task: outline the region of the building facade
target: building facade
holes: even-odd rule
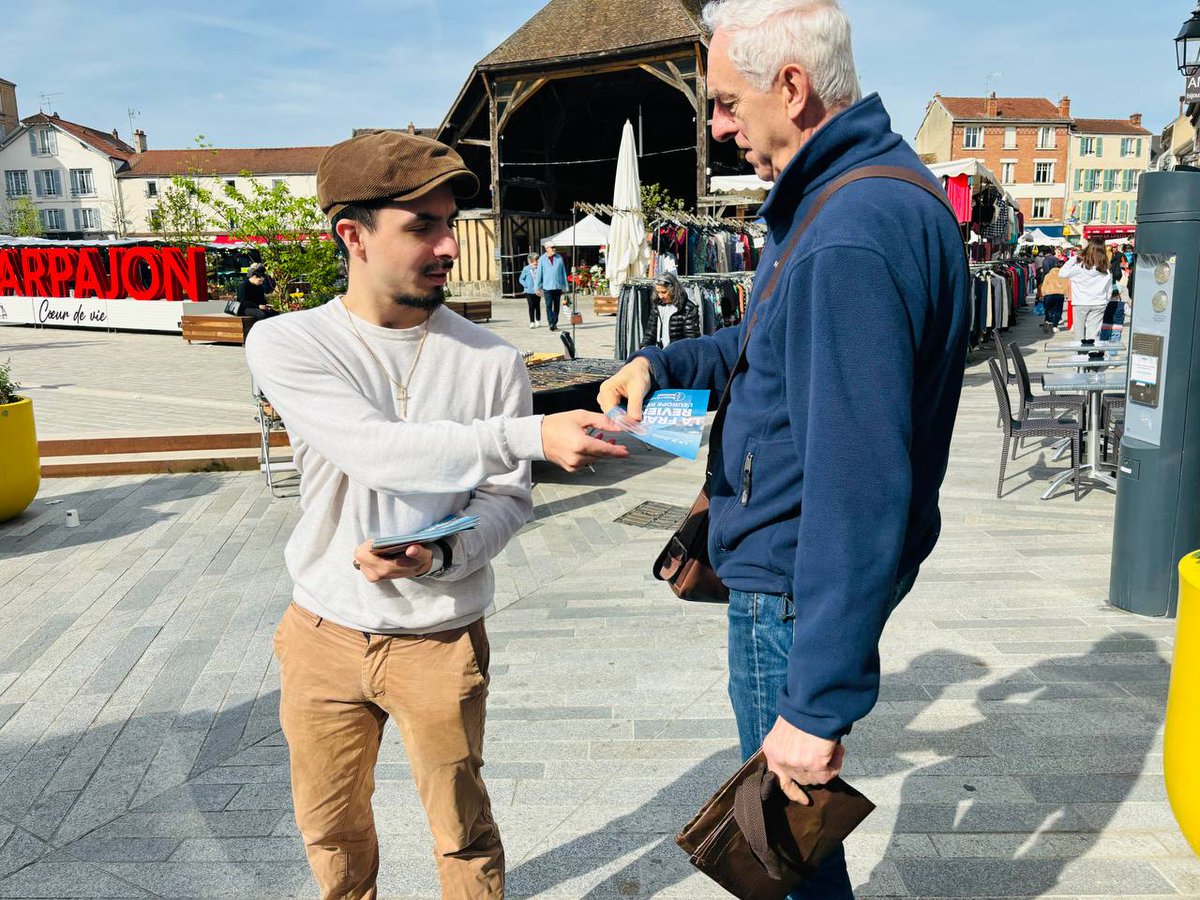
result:
[[[7,135],[16,130],[20,123],[15,89],[17,85],[0,77],[0,142],[3,142]]]
[[[994,93],[987,97],[944,97],[935,93],[915,140],[917,151],[927,163],[976,158],[990,169],[1020,206],[1027,226],[1044,230],[1060,228],[1065,222],[1071,123],[1070,98],[1063,97],[1058,106],[1043,98],[999,98]]]
[[[1181,113],[1176,119],[1164,127],[1159,142],[1158,153],[1151,163],[1151,168],[1155,171],[1170,171],[1181,165],[1194,165],[1197,159],[1196,148],[1196,127],[1189,114]]]
[[[1132,236],[1135,229],[1138,184],[1141,176],[1150,167],[1151,133],[1141,125],[1141,114],[1135,114],[1124,120],[1090,119],[1075,118],[1070,141],[1070,165],[1066,222],[1071,228],[1086,237],[1094,235],[1109,238]]]
[[[117,173],[135,153],[134,148],[122,141],[115,130],[106,132],[63,119],[56,114],[39,113],[21,121],[20,126],[0,141],[0,169],[4,177],[4,202],[0,212],[0,222],[14,201],[26,199],[35,204],[46,236],[61,239],[89,239],[122,236],[128,232],[128,220],[117,183]]]
[[[316,168],[327,147],[225,149],[199,148],[184,150],[146,150],[143,135],[139,142],[142,152],[133,155],[117,177],[124,206],[128,214],[131,236],[152,236],[160,230],[157,218],[160,199],[176,176],[189,177],[200,187],[214,193],[220,193],[227,184],[246,194],[251,193],[251,179],[269,187],[284,183],[293,196],[316,198]],[[226,233],[219,229],[209,233],[210,238]]]

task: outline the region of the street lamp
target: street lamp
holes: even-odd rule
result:
[[[1179,71],[1186,76],[1190,77],[1200,72],[1200,0],[1198,0],[1197,8],[1185,23],[1176,39],[1177,57]]]

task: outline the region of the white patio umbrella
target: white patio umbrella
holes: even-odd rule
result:
[[[607,273],[612,294],[616,296],[625,282],[633,278],[644,277],[647,271],[650,258],[640,194],[640,182],[632,123],[627,121],[624,127],[618,157],[613,206],[615,211],[610,228],[607,258]]]

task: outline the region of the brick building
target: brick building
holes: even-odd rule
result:
[[[1063,226],[1065,220],[1072,118],[1069,98],[1063,97],[1057,105],[1044,98],[1000,98],[993,93],[987,97],[945,97],[935,93],[916,137],[916,150],[928,164],[975,157],[994,172],[1010,195],[1018,201],[1028,227],[1036,227],[1051,233]]]

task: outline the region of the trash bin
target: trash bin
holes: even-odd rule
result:
[[[1183,834],[1195,851],[1200,855],[1200,768],[1197,764],[1197,756],[1200,745],[1200,550],[1184,558],[1179,565],[1180,583],[1176,638],[1167,712],[1164,745],[1164,772],[1167,790],[1172,810]]]

